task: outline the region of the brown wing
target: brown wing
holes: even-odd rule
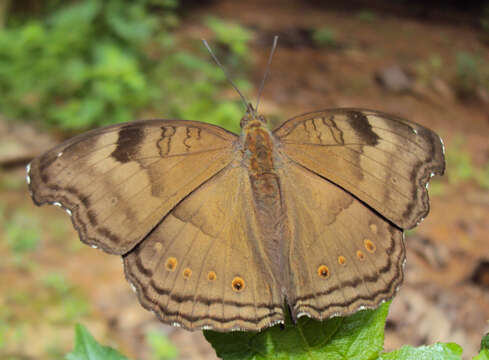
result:
[[[379,303],[392,297],[403,279],[403,268],[405,253],[402,231],[387,221],[344,190],[297,164],[291,162],[283,164],[279,171],[281,181],[283,201],[287,210],[285,223],[288,234],[288,252],[290,286],[287,290],[287,300],[293,314],[297,317],[306,315],[318,319],[323,319],[338,315],[345,316],[363,308],[375,308]]]
[[[428,214],[429,206],[426,185],[432,175],[443,173],[445,164],[442,143],[439,137],[432,131],[412,122],[371,110],[349,109],[333,109],[303,115],[290,119],[273,132],[281,140],[281,150],[288,158],[336,184],[364,202],[401,228],[412,228]]]
[[[93,246],[99,247],[110,253],[123,254],[131,249],[152,230],[171,209],[187,195],[230,163],[233,158],[235,135],[218,127],[199,122],[159,120],[149,120],[116,125],[95,130],[70,139],[32,161],[28,167],[27,179],[35,203],[39,205],[50,203],[64,207],[72,216],[73,223],[82,241]]]
[[[190,329],[212,328],[219,331],[228,331],[234,329],[258,330],[283,320],[283,302],[279,287],[271,272],[270,263],[263,255],[263,238],[259,231],[252,198],[250,181],[246,170],[237,163],[231,165],[193,192],[168,214],[152,233],[124,257],[126,277],[136,288],[140,302],[146,308],[155,312],[162,321]]]

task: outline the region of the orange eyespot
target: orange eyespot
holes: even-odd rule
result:
[[[174,271],[178,263],[176,258],[172,257],[171,257],[169,258],[168,258],[165,265],[167,270],[170,271]]]
[[[340,265],[344,265],[346,262],[346,258],[343,256],[339,256],[338,258],[338,262]]]
[[[243,279],[239,277],[235,277],[232,282],[232,287],[234,291],[239,292],[243,290],[245,286],[245,283]]]
[[[189,279],[192,273],[192,270],[188,268],[185,268],[183,272],[183,275],[184,279],[187,279],[185,280]]]
[[[329,270],[327,266],[326,265],[322,265],[318,267],[317,272],[318,276],[320,276],[322,278],[328,278],[329,276]]]
[[[209,271],[207,277],[209,281],[214,281],[217,277],[216,273],[214,271],[210,271],[210,273]]]
[[[370,240],[369,239],[365,239],[364,241],[364,245],[367,251],[371,253],[375,252],[376,251],[376,247],[374,243]]]
[[[358,259],[362,261],[363,260],[365,259],[365,255],[362,251],[358,250],[356,253]]]

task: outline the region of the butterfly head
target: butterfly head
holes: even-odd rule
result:
[[[255,127],[259,127],[264,126],[268,123],[265,117],[257,112],[250,103],[249,103],[247,107],[247,110],[245,114],[242,118],[240,122],[240,125],[241,129],[246,130]]]

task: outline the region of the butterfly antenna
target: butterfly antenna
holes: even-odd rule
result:
[[[225,74],[226,78],[232,86],[237,92],[240,96],[244,104],[246,109],[248,110],[249,104],[245,97],[244,96],[237,87],[224,67],[220,62],[219,60],[210,47],[208,43],[205,39],[202,39],[202,41],[209,52],[213,59],[223,72]]]
[[[259,89],[256,106],[255,108],[258,112],[258,108],[260,99],[265,83],[267,77],[269,73],[273,56],[277,46],[278,40],[278,35],[275,35],[271,51],[269,57],[266,69]]]

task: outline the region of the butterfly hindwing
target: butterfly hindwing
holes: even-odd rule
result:
[[[306,315],[318,319],[325,319],[334,315],[348,315],[363,307],[376,307],[380,302],[391,298],[403,279],[402,269],[405,257],[405,251],[402,230],[391,224],[344,190],[293,162],[283,164],[280,170],[283,199],[287,211],[286,224],[288,243],[288,269],[291,279],[287,298],[294,316]]]
[[[412,122],[371,110],[351,109],[332,109],[303,115],[290,119],[274,131],[274,135],[280,140],[280,147],[286,157],[334,183],[364,202],[401,228],[406,229],[413,227],[426,216],[429,210],[429,203],[426,185],[432,175],[444,173],[443,145],[439,137],[432,131]]]
[[[212,328],[221,331],[228,331],[234,329],[258,330],[283,320],[283,300],[278,283],[272,274],[270,262],[261,250],[264,241],[257,223],[247,171],[237,161],[203,184],[171,211],[146,239],[124,257],[124,265],[127,278],[136,287],[141,304],[153,311],[166,323],[176,323],[188,329]]]
[[[160,120],[148,120],[115,125],[95,130],[70,139],[32,161],[29,166],[27,175],[31,193],[36,204],[52,203],[62,206],[71,214],[73,223],[83,241],[111,253],[123,254],[132,248],[180,201],[193,190],[230,163],[233,156],[236,136],[218,127],[199,122]]]

